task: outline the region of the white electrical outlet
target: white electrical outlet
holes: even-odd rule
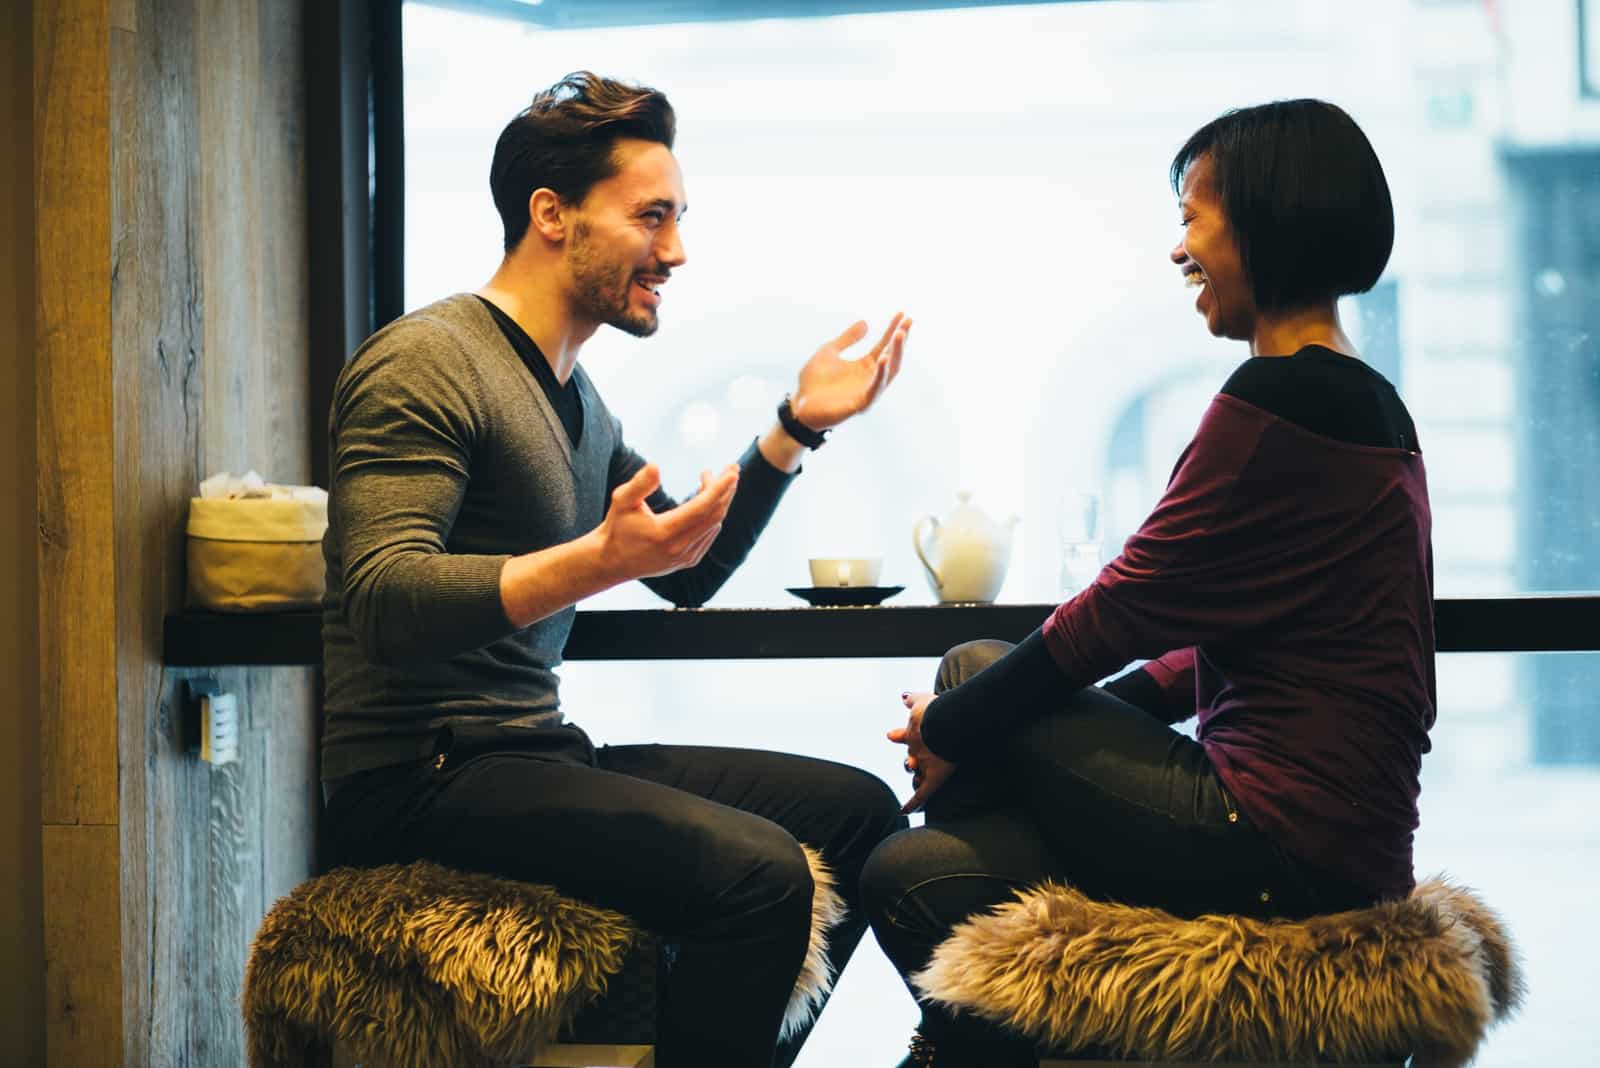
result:
[[[239,730],[238,705],[235,695],[228,692],[201,696],[201,758],[215,766],[238,761]]]

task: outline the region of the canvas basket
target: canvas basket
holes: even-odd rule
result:
[[[223,499],[192,498],[187,524],[187,601],[189,608],[214,611],[253,612],[318,607],[326,584],[320,543],[327,524],[326,500],[246,498]]]

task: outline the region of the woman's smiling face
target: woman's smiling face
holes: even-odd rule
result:
[[[1238,246],[1214,181],[1214,164],[1210,152],[1199,155],[1185,171],[1179,201],[1184,235],[1169,257],[1181,268],[1188,283],[1200,287],[1194,304],[1213,336],[1247,341],[1254,332],[1257,313],[1253,292],[1241,261]]]

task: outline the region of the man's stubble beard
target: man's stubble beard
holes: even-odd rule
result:
[[[656,331],[659,321],[652,312],[634,312],[630,307],[632,271],[624,265],[606,265],[596,256],[589,238],[591,230],[587,224],[580,221],[574,228],[572,241],[567,254],[568,266],[574,281],[576,310],[582,317],[605,323],[635,337],[648,337]]]

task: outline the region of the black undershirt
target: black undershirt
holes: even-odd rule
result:
[[[560,382],[539,347],[515,321],[491,301],[479,296],[478,298],[490,312],[505,337],[539,383],[546,397],[559,418],[574,449],[581,443],[584,425],[584,414],[582,402],[575,383],[570,376],[565,385]]]

